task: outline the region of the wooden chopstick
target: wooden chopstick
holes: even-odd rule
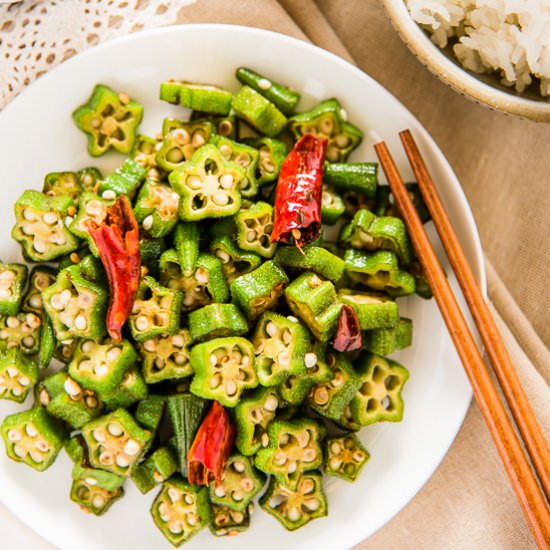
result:
[[[499,397],[482,357],[438,260],[421,221],[409,197],[397,168],[385,143],[381,142],[375,145],[375,149],[386,176],[396,203],[407,226],[412,243],[420,260],[433,293],[470,382],[473,392],[534,537],[540,549],[550,548],[550,512],[547,503]]]
[[[444,247],[480,334],[498,380],[514,418],[547,498],[550,498],[550,452],[540,426],[537,421],[490,311],[475,280],[474,276],[427,168],[410,131],[406,129],[399,134],[406,153],[417,180],[422,195]]]

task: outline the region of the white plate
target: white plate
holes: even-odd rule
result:
[[[285,36],[251,28],[216,25],[187,25],[140,33],[90,49],[43,76],[0,114],[0,150],[4,152],[0,168],[2,199],[0,206],[1,257],[11,260],[20,259],[18,247],[8,236],[13,222],[12,206],[24,188],[40,189],[45,172],[76,169],[92,164],[111,169],[123,158],[115,153],[97,161],[86,156],[85,138],[75,127],[70,116],[73,109],[86,101],[95,83],[101,82],[128,93],[145,105],[145,118],[140,130],[150,134],[158,131],[163,117],[179,110],[156,99],[160,82],[170,77],[215,83],[236,91],[235,68],[245,64],[305,93],[299,109],[304,110],[323,98],[338,97],[348,112],[350,120],[366,131],[366,139],[352,159],[375,160],[372,144],[380,138],[387,142],[407,178],[412,178],[396,134],[404,128],[412,128],[434,176],[479,282],[484,287],[485,280],[480,242],[471,212],[457,180],[439,149],[414,117],[382,87],[358,69],[324,50]],[[288,533],[272,518],[257,508],[251,529],[239,537],[217,540],[206,530],[189,543],[187,548],[253,549],[310,548],[331,550],[349,548],[385,524],[416,494],[438,466],[460,428],[472,393],[434,302],[415,297],[400,301],[402,315],[414,318],[414,346],[395,356],[409,368],[411,376],[404,392],[405,417],[402,423],[374,425],[362,431],[362,437],[372,457],[355,485],[333,478],[325,480],[329,503],[329,517],[315,521],[294,533]],[[42,475],[9,460],[0,452],[0,499],[20,518],[53,544],[68,550],[147,549],[169,547],[151,521],[148,510],[154,495],[141,496],[129,482],[126,496],[102,519],[86,516],[69,499],[70,463],[63,452],[52,468]],[[2,402],[0,416],[24,407]]]

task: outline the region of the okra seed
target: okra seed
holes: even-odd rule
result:
[[[12,378],[16,377],[17,376],[19,372],[17,368],[13,367],[8,367],[8,368],[6,371],[9,377]]]
[[[132,456],[136,456],[140,449],[140,444],[136,441],[132,439],[129,439],[125,445],[124,447],[124,451],[127,455]]]
[[[331,162],[336,162],[339,158],[339,152],[337,148],[333,146],[329,146],[326,153],[326,158]]]
[[[158,483],[162,483],[165,479],[165,477],[157,471],[156,471],[154,472],[153,473],[153,477],[154,481]]]
[[[262,447],[267,447],[269,443],[269,437],[267,433],[263,433],[261,437],[261,443]]]
[[[317,357],[315,353],[311,352],[305,354],[304,358],[305,364],[307,368],[313,368],[317,363]]]
[[[7,280],[11,281],[15,278],[15,274],[13,271],[9,270],[6,270],[1,273],[0,274],[0,280]]]
[[[172,304],[172,297],[168,296],[164,296],[160,301],[160,307],[163,309],[170,309],[170,308]]]
[[[115,461],[117,465],[121,468],[126,468],[128,467],[130,463],[128,457],[123,454],[118,454],[116,457]]]
[[[93,217],[103,215],[105,208],[104,204],[97,200],[91,200],[85,205],[85,210],[87,214]]]
[[[197,515],[192,512],[191,512],[186,515],[186,521],[188,525],[192,527],[196,525],[198,521],[198,519]]]
[[[10,317],[12,316],[8,317],[6,321],[6,325],[10,328],[15,328],[19,326],[20,322],[16,317]]]
[[[185,340],[183,336],[181,334],[177,334],[172,337],[172,342],[174,346],[179,348],[183,348],[185,344]]]
[[[91,477],[88,477],[84,479],[85,483],[91,486],[96,486],[98,482],[97,481],[96,479]]]
[[[330,447],[331,452],[335,454],[340,454],[342,450],[342,449],[339,443],[337,442],[333,442]]]
[[[8,440],[12,442],[16,442],[21,440],[22,434],[21,436],[21,432],[12,429],[8,431]]]
[[[184,502],[188,505],[193,505],[195,501],[195,499],[193,495],[188,493],[186,493],[183,498]]]
[[[11,294],[9,290],[4,289],[0,289],[0,299],[3,300],[9,299],[11,296]]]
[[[303,506],[307,510],[311,512],[313,512],[319,509],[320,504],[319,500],[315,498],[311,498],[304,501]]]
[[[192,145],[197,148],[203,146],[206,141],[205,136],[202,131],[198,130],[193,133],[192,138]]]
[[[290,475],[295,473],[297,469],[297,462],[295,461],[293,461],[289,463],[287,467],[287,473],[290,474]]]
[[[357,451],[353,453],[352,457],[356,462],[360,462],[364,459],[364,455],[363,452],[359,451]]]
[[[109,190],[105,190],[102,194],[102,198],[106,199],[107,200],[112,200],[116,198],[116,194],[115,191],[108,189]]]
[[[275,465],[280,466],[284,465],[287,461],[286,453],[280,452],[275,455],[274,460]]]
[[[181,495],[179,490],[173,487],[169,487],[167,493],[169,498],[172,503],[176,503],[179,499]]]
[[[320,387],[314,390],[314,394],[313,399],[316,404],[320,405],[324,405],[328,403],[329,399],[329,394],[327,389],[323,386]]]
[[[330,466],[333,470],[337,470],[340,466],[342,463],[341,459],[337,457],[332,457],[329,462]]]
[[[209,278],[208,274],[204,269],[200,268],[198,268],[195,272],[195,277],[196,281],[200,284],[205,284],[208,282]]]
[[[26,208],[23,212],[23,216],[25,220],[30,221],[34,221],[36,220],[36,216],[35,215],[31,210],[27,209]]]
[[[160,357],[157,357],[154,362],[156,367],[160,369],[161,369],[165,366],[166,362],[164,358]]]
[[[120,92],[118,95],[118,97],[121,103],[124,105],[128,104],[131,100],[130,96],[125,92]]]
[[[300,510],[296,507],[292,507],[288,512],[288,519],[293,522],[296,522],[300,520],[302,514],[301,514]]]
[[[221,486],[219,486],[214,489],[214,493],[216,497],[220,498],[224,498],[226,496],[226,492],[224,488]]]
[[[391,400],[389,396],[385,396],[381,401],[380,403],[383,408],[387,410],[388,409],[390,408],[391,404]]]
[[[121,436],[123,434],[123,430],[119,423],[114,422],[110,422],[107,427],[107,430],[112,436],[117,437]]]
[[[35,443],[36,450],[37,449],[42,452],[45,453],[49,450],[49,446],[44,440],[40,439]]]
[[[26,324],[33,329],[37,328],[41,325],[41,321],[39,317],[32,313],[30,313],[26,315],[25,320]]]
[[[75,318],[74,322],[75,328],[79,330],[84,330],[87,328],[88,324],[86,319],[83,315],[79,315]]]
[[[97,429],[92,431],[92,435],[95,440],[100,443],[105,441],[106,439],[104,433]]]
[[[149,230],[152,228],[153,224],[153,216],[151,215],[149,215],[145,217],[142,223],[143,228],[148,231]]]
[[[273,412],[277,409],[278,405],[278,398],[273,395],[269,395],[266,399],[264,403],[264,407],[267,411],[272,412]]]
[[[225,144],[224,144],[219,147],[220,152],[226,157],[228,158],[230,157],[232,153],[232,149],[229,145]]]
[[[5,279],[0,279],[0,289],[5,290],[7,290],[11,287],[12,281]]]
[[[211,366],[216,366],[218,362],[217,356],[214,353],[209,356],[209,361]]]
[[[30,457],[35,463],[40,464],[44,462],[44,457],[42,453],[38,451],[32,451],[32,449],[29,453]]]
[[[13,387],[15,388],[12,388],[11,392],[15,397],[19,397],[21,396],[23,392],[21,388],[17,387]]]
[[[52,212],[45,212],[42,218],[44,222],[45,223],[49,225],[53,224],[57,221],[58,217],[56,213]]]
[[[177,534],[181,534],[183,531],[183,524],[180,520],[176,520],[169,523],[168,528],[171,533],[177,535]]]
[[[304,448],[307,446],[311,439],[309,431],[305,430],[300,432],[296,435],[296,438],[300,447]]]
[[[350,143],[350,138],[344,134],[340,134],[336,136],[335,141],[335,142],[338,147],[343,148],[347,147]]]
[[[297,323],[298,321],[298,319],[296,317],[292,316],[288,315],[290,316],[287,316],[287,319],[292,322]]]
[[[282,333],[281,336],[281,338],[284,344],[288,346],[291,343],[292,339],[292,335],[291,331],[285,328]]]
[[[336,373],[336,374],[331,382],[331,385],[335,388],[341,387],[344,384],[345,380],[343,374],[340,372]]]
[[[229,200],[229,198],[226,193],[220,192],[218,192],[214,194],[212,198],[214,203],[215,203],[220,206],[224,206],[228,204]]]
[[[92,506],[97,510],[98,510],[102,509],[105,504],[105,499],[102,495],[98,494],[92,498]]]
[[[232,174],[226,173],[221,176],[219,180],[220,184],[223,189],[228,189],[232,187],[234,183],[234,178]]]
[[[174,357],[174,362],[178,365],[182,365],[186,363],[187,361],[187,359],[185,355],[181,353],[177,353]]]
[[[81,388],[77,382],[70,378],[67,378],[64,383],[64,389],[66,392],[70,397],[75,398],[80,397],[81,393]]]
[[[85,402],[88,407],[92,409],[96,408],[98,406],[98,402],[96,398],[92,396],[89,396],[85,398]]]
[[[250,243],[255,241],[257,236],[256,232],[253,230],[248,230],[246,234],[246,241]]]
[[[245,466],[242,462],[238,461],[234,461],[232,465],[235,471],[241,473],[245,471]]]
[[[31,438],[33,438],[37,436],[38,434],[38,432],[34,425],[30,424],[26,424],[25,429],[26,434]]]
[[[41,308],[43,304],[41,297],[39,294],[34,294],[29,300],[29,305],[34,308],[37,309]]]
[[[290,440],[290,439],[288,434],[287,434],[284,433],[279,436],[279,446],[282,447],[287,446]]]
[[[50,396],[47,390],[43,389],[40,393],[39,399],[40,403],[44,406],[48,406],[50,402]]]
[[[17,457],[22,458],[26,456],[27,452],[25,448],[21,445],[17,444],[15,444],[13,450],[13,452]]]
[[[216,255],[224,264],[229,262],[230,260],[230,256],[224,251],[220,249],[216,251]]]
[[[290,365],[290,354],[287,350],[280,352],[277,357],[277,359],[278,363],[282,366],[286,366]]]
[[[158,511],[161,517],[169,515],[168,514],[168,505],[164,502],[162,502],[159,504]]]
[[[72,292],[68,289],[64,289],[59,295],[59,297],[63,306],[66,306],[71,298],[72,296]]]
[[[313,449],[309,448],[304,451],[302,456],[302,460],[305,462],[310,462],[314,461],[317,455],[316,451]]]
[[[187,186],[191,188],[196,190],[201,188],[202,186],[202,180],[199,176],[193,175],[187,178],[186,182]]]
[[[144,350],[150,353],[154,352],[156,348],[156,344],[154,340],[147,340],[143,345]]]
[[[236,394],[237,392],[237,387],[236,383],[232,380],[228,380],[225,385],[226,392],[228,396],[232,396]]]
[[[94,367],[93,371],[96,376],[102,377],[106,375],[109,371],[109,370],[108,366],[104,363],[102,363]]]
[[[149,327],[149,321],[146,316],[141,315],[139,316],[138,316],[135,322],[135,324],[136,328],[140,331],[144,331],[148,329]]]
[[[115,362],[121,356],[122,352],[121,348],[117,347],[113,347],[106,353],[107,361],[111,362]]]

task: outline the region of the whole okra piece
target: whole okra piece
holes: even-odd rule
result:
[[[273,228],[273,207],[267,203],[260,201],[255,203],[250,207],[242,210],[236,215],[235,220],[237,228],[237,242],[239,247],[243,250],[255,253],[265,258],[272,258],[277,247],[277,242],[271,242],[271,235]]]
[[[397,326],[389,328],[380,328],[367,331],[364,336],[364,348],[378,355],[385,356],[389,355],[399,350],[406,348],[412,344],[412,333],[413,327],[411,319],[401,318]]]
[[[112,490],[108,490],[92,483],[88,480],[84,479],[73,480],[70,495],[70,499],[78,505],[82,511],[97,516],[101,516],[105,514],[114,503],[125,495],[122,486]]]
[[[241,336],[248,332],[248,324],[245,318],[238,308],[233,303],[227,304],[211,304],[197,310],[190,312],[188,318],[191,337],[194,342],[201,342],[215,338],[231,336]]]
[[[40,342],[40,336],[43,324],[39,316],[33,313],[21,313],[11,316],[0,316],[0,352],[4,352],[13,348],[19,349],[24,355],[33,355],[39,350]]]
[[[0,263],[0,315],[14,315],[18,312],[23,296],[23,292],[27,278],[27,268],[24,264],[8,263]]]
[[[285,143],[277,139],[263,136],[265,137],[247,139],[247,143],[259,150],[259,157],[256,169],[257,182],[261,186],[274,182],[277,178],[280,172],[282,164],[288,153],[288,148]]]
[[[339,298],[343,304],[350,305],[355,311],[357,315],[361,329],[368,331],[375,329],[390,329],[399,324],[399,313],[397,303],[386,294],[374,292],[368,292],[346,289],[340,289],[338,292]]]
[[[230,536],[234,536],[246,530],[250,527],[250,519],[254,506],[251,502],[244,511],[237,511],[227,507],[212,504],[212,519],[209,528],[212,534],[217,537]]]
[[[301,250],[294,246],[280,246],[277,251],[275,257],[275,261],[288,270],[307,271],[312,271],[324,278],[336,283],[341,279],[344,273],[345,263],[342,259],[324,248],[312,244],[305,247]]]
[[[353,191],[361,194],[368,198],[372,198],[376,196],[378,184],[378,164],[372,162],[350,163],[333,163],[325,163],[324,169],[323,180],[327,183],[334,186],[337,190],[344,191]]]
[[[35,266],[32,270],[29,279],[29,284],[21,304],[21,309],[26,312],[31,312],[41,316],[43,315],[43,303],[41,293],[56,281],[56,272],[52,269],[46,266]]]
[[[164,172],[158,165],[155,157],[157,152],[161,145],[161,140],[147,136],[148,135],[138,134],[131,152],[130,153],[130,157],[137,163],[144,167],[146,171],[146,179],[152,183],[159,183],[164,177]]]
[[[147,398],[148,394],[148,387],[140,371],[137,366],[134,365],[126,370],[119,385],[113,390],[106,392],[100,392],[99,395],[101,399],[105,404],[109,410],[115,410],[119,408],[127,408]]]
[[[355,481],[361,470],[369,459],[370,455],[361,443],[355,434],[349,434],[341,437],[328,439],[325,444],[325,473],[339,477],[348,481]]]
[[[119,168],[109,174],[100,182],[99,189],[99,194],[105,198],[112,198],[113,193],[117,196],[123,194],[127,195],[131,199],[133,198],[146,175],[146,169],[140,164],[128,157]]]
[[[16,348],[12,348],[0,354],[0,399],[5,399],[14,401],[18,403],[24,402],[27,396],[37,382],[39,374],[39,370],[36,362],[22,353],[20,349]]]
[[[160,447],[134,469],[131,478],[138,489],[142,494],[146,494],[156,486],[162,483],[176,473],[178,467],[174,452],[168,447]]]
[[[256,254],[239,249],[235,244],[233,240],[230,236],[224,235],[214,239],[210,244],[210,249],[213,255],[221,261],[224,274],[228,284],[230,284],[237,278],[257,268],[261,263],[261,258]]]
[[[64,171],[66,172],[52,172],[45,175],[42,191],[47,197],[64,196],[68,196],[77,204],[81,193],[83,192],[83,187],[79,178],[76,172]]]
[[[232,99],[232,93],[217,86],[205,84],[201,84],[184,81],[169,80],[162,83],[160,87],[160,99],[173,104],[177,104],[195,111],[227,115],[231,109]]]
[[[340,194],[336,192],[333,186],[323,183],[321,212],[323,224],[330,225],[336,224],[340,218],[345,214],[345,204]]]
[[[134,212],[137,221],[146,232],[153,238],[160,238],[169,234],[172,230],[178,221],[179,195],[168,186],[161,184],[147,181],[140,189],[138,194],[136,203],[134,207]]]

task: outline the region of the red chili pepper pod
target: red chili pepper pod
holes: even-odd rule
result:
[[[218,402],[214,401],[212,406],[200,426],[188,454],[188,481],[192,484],[207,485],[214,479],[216,487],[220,483],[224,467],[234,442],[235,432],[227,412]]]
[[[274,212],[274,225],[271,237],[272,242],[279,242],[288,243],[292,240],[299,249],[318,238],[321,227],[322,182],[323,168],[327,139],[305,134],[295,145],[285,159],[281,168],[275,193]]]
[[[333,344],[333,348],[340,352],[344,352],[356,350],[362,348],[362,335],[357,314],[352,306],[346,304],[343,305],[339,316],[337,329]]]
[[[108,208],[106,217],[102,224],[98,225],[94,220],[88,220],[87,225],[90,234],[99,251],[100,258],[107,274],[110,291],[110,298],[106,324],[109,335],[113,340],[118,341],[122,340],[121,330],[132,310],[136,294],[140,284],[141,268],[139,245],[139,232],[138,225],[129,201],[125,196],[121,195],[113,205]]]

